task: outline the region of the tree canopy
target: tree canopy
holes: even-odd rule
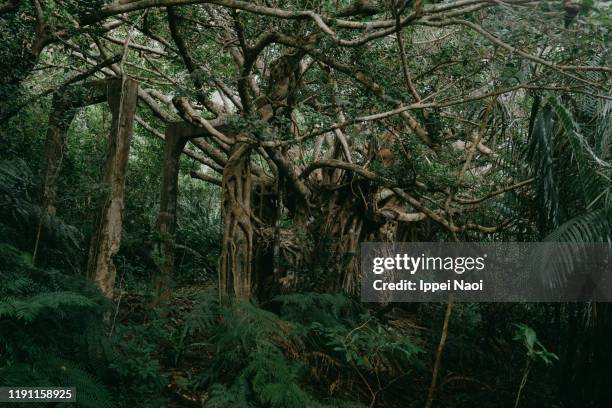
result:
[[[392,356],[403,355],[408,360],[423,350],[378,321],[387,309],[375,311],[363,322],[346,301],[360,292],[360,242],[443,241],[523,241],[608,242],[612,239],[612,111],[610,45],[612,6],[603,0],[461,0],[254,0],[5,0],[0,3],[0,137],[2,141],[3,241],[14,269],[26,262],[29,273],[56,268],[89,278],[111,302],[124,295],[125,271],[150,283],[154,308],[174,298],[191,273],[206,275],[207,285],[218,287],[222,298],[262,303],[267,311],[242,302],[238,312],[223,302],[202,302],[224,318],[216,328],[195,306],[180,341],[201,331],[218,330],[217,345],[235,345],[241,323],[257,334],[245,348],[260,353],[239,370],[241,355],[217,354],[211,361],[218,377],[201,379],[201,384],[211,384],[209,406],[241,406],[245,380],[259,397],[258,406],[315,406],[316,398],[300,388],[298,376],[286,363],[289,355],[304,355],[342,374],[341,365],[363,370],[370,395],[355,400],[384,403],[371,386],[379,368],[391,379],[400,372]],[[44,296],[55,285],[44,282],[42,294],[33,292],[30,305],[0,306],[0,316],[34,321],[41,310],[69,307],[95,308],[108,300],[77,290],[58,301]],[[376,361],[362,359],[364,350],[373,350],[374,337],[346,342],[360,324],[373,324],[386,333]],[[344,310],[330,317],[297,317],[300,308]],[[577,325],[578,307],[555,312],[560,325]],[[527,362],[547,355],[543,344],[531,342]],[[345,352],[341,358],[320,348],[312,335]],[[440,355],[445,343],[441,340],[427,404],[432,404]],[[317,377],[331,388],[349,389],[338,374],[337,379]],[[300,330],[281,341],[285,320],[292,320]],[[282,399],[270,383],[295,391]],[[518,325],[517,336],[531,336],[530,327]],[[276,362],[278,373],[260,367],[267,361]],[[219,367],[226,358],[235,366],[224,371]],[[564,270],[553,270],[549,279],[559,279]],[[240,371],[234,383],[222,377]],[[304,292],[330,295],[310,299]],[[452,304],[447,309],[446,331]]]

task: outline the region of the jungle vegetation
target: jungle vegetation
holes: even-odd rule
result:
[[[370,304],[359,301],[361,242],[459,242],[516,241],[609,242],[612,238],[612,133],[611,54],[612,4],[596,0],[0,0],[0,386],[77,386],[77,407],[225,407],[607,407],[612,399],[612,309],[604,303],[509,304]]]

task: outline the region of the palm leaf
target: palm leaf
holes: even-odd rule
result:
[[[575,217],[564,223],[543,240],[547,242],[558,242],[563,244],[558,247],[561,257],[555,257],[544,254],[540,257],[540,262],[546,262],[547,267],[538,269],[544,271],[543,280],[548,288],[560,288],[574,272],[576,264],[588,256],[584,243],[612,243],[612,207],[606,207]]]
[[[537,177],[536,190],[536,199],[540,212],[538,215],[538,222],[542,228],[547,225],[558,226],[560,217],[560,199],[557,164],[555,159],[554,128],[554,118],[552,110],[547,104],[538,114],[532,129],[530,137],[530,142],[527,152],[527,158],[531,165],[532,169],[533,175]]]

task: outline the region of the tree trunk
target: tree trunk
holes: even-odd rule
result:
[[[350,186],[332,191],[319,190],[312,193],[311,197],[312,205],[297,200],[288,212],[293,228],[280,231],[282,238],[278,249],[283,267],[276,272],[281,276],[275,278],[281,282],[281,292],[292,292],[300,288],[317,291],[332,292],[341,291],[355,294],[359,280],[359,245],[370,226],[364,226],[364,211],[361,199],[353,194]],[[312,271],[304,276],[303,271]],[[352,188],[358,188],[356,183]]]
[[[115,283],[116,270],[112,259],[117,253],[120,247],[125,186],[127,167],[138,93],[138,85],[136,81],[128,78],[121,80],[109,80],[107,91],[108,101],[112,114],[112,125],[108,140],[108,152],[104,170],[103,183],[106,187],[100,202],[98,214],[95,221],[90,246],[87,274],[107,297],[112,297]]]
[[[253,245],[253,227],[251,219],[251,190],[250,157],[251,146],[244,143],[238,143],[232,147],[229,159],[224,169],[222,184],[222,210],[224,225],[224,231],[219,270],[219,280],[220,292],[228,296],[245,299],[251,297],[253,289],[252,281]]]
[[[52,109],[50,113],[44,149],[43,158],[40,168],[40,184],[38,194],[38,200],[41,210],[39,223],[31,262],[35,263],[38,251],[45,219],[50,216],[54,216],[56,212],[55,203],[57,191],[57,182],[61,168],[61,164],[63,159],[66,140],[66,135],[70,125],[76,113],[75,107],[64,99],[64,95],[55,95],[52,104]]]
[[[329,252],[339,278],[330,288],[335,291],[340,290],[346,293],[356,293],[359,274],[359,244],[361,240],[363,224],[363,210],[360,199],[354,196],[352,192],[341,189],[322,199],[322,210],[326,211],[322,215],[323,223],[317,236],[326,237],[328,244],[326,248],[315,246],[315,254]]]
[[[180,156],[189,138],[176,131],[175,127],[169,126],[166,129],[165,139],[162,181],[159,213],[157,221],[157,226],[159,234],[159,247],[158,254],[160,255],[159,272],[155,282],[157,293],[160,299],[164,299],[168,297],[170,292],[170,279],[174,272],[175,253],[176,217],[177,206],[178,182]]]
[[[267,300],[274,296],[278,291],[278,279],[275,279],[274,268],[275,270],[275,256],[276,240],[277,236],[275,227],[279,217],[278,210],[279,208],[277,188],[272,184],[261,181],[253,184],[252,193],[252,213],[259,224],[256,233],[256,237],[253,250],[253,272],[252,289],[257,295],[259,300]]]
[[[64,100],[62,96],[55,96],[52,103],[53,107],[50,113],[44,149],[43,161],[40,172],[41,182],[39,197],[39,202],[42,208],[46,210],[51,215],[55,215],[55,209],[54,205],[56,196],[57,186],[57,181],[61,168],[61,163],[63,158],[66,140],[66,135],[70,125],[76,113],[76,109]]]
[[[37,202],[41,209],[41,213],[33,253],[33,263],[35,263],[39,249],[40,241],[42,236],[45,219],[56,214],[55,204],[57,192],[57,183],[65,152],[67,132],[79,108],[89,105],[102,102],[106,97],[104,90],[106,84],[101,81],[95,81],[85,84],[80,84],[77,88],[73,87],[63,88],[54,94],[52,102],[52,107],[49,117],[43,156],[39,169],[39,182],[37,194]],[[88,90],[83,94],[82,89]]]

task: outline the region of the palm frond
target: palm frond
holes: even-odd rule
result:
[[[557,164],[555,159],[554,130],[554,122],[553,111],[549,106],[545,106],[538,114],[533,126],[530,137],[530,141],[527,152],[527,159],[531,164],[533,175],[537,177],[536,190],[536,198],[540,212],[538,221],[540,225],[548,225],[557,226],[560,219],[560,197]]]
[[[583,244],[588,243],[612,243],[612,207],[606,207],[584,214],[575,217],[564,223],[545,238],[544,242],[557,242],[561,244],[554,249],[561,255],[556,257],[541,254],[539,263],[546,262],[546,266],[538,269],[544,272],[542,278],[546,286],[553,289],[561,287],[575,271],[577,264],[588,258],[589,247]]]

